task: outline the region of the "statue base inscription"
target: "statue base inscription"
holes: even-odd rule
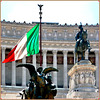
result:
[[[68,73],[69,77],[70,75],[69,87],[69,91],[66,97],[67,98],[99,98],[99,95],[97,87],[95,85],[96,82],[94,73],[96,70],[96,66],[91,64],[92,63],[88,60],[81,60],[81,61],[77,63],[72,67]]]

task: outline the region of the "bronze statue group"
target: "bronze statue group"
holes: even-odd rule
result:
[[[34,66],[30,64],[21,64],[16,67],[23,67],[23,66],[27,68],[29,71],[31,78],[29,82],[28,87],[20,92],[21,98],[22,99],[54,99],[54,96],[56,96],[57,92],[56,88],[55,90],[56,86],[54,84],[53,86],[52,79],[52,78],[50,74],[49,73],[53,71],[58,71],[58,70],[52,67],[45,68],[44,71],[42,67],[40,67],[36,70],[38,71],[36,71]],[[50,75],[47,75],[48,74]]]

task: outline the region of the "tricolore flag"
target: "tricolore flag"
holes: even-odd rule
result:
[[[39,52],[39,24],[38,24],[35,26],[29,31],[19,40],[17,44],[10,52],[7,57],[2,63],[4,63],[11,62],[16,60],[21,59],[25,56],[28,56],[36,54]]]

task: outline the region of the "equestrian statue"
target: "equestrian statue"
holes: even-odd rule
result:
[[[56,86],[52,84],[52,78],[49,72],[55,71],[58,72],[58,69],[52,67],[48,67],[43,70],[43,68],[41,67],[38,68],[37,71],[36,71],[34,66],[31,64],[20,64],[15,67],[24,67],[28,69],[31,77],[30,81],[27,88],[22,90],[19,94],[22,96],[21,99],[54,99],[54,95],[55,97],[57,93]],[[48,74],[50,75],[47,75]]]
[[[89,40],[86,38],[88,37],[87,30],[84,31],[82,25],[83,24],[79,25],[79,27],[80,31],[76,34],[75,38],[76,42],[75,49],[75,62],[79,62],[77,61],[77,57],[79,56],[80,53],[81,55],[81,60],[84,60],[85,58],[85,52],[87,49],[89,53],[91,49]]]

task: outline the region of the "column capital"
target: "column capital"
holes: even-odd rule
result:
[[[75,54],[75,50],[71,52],[73,52],[73,54]]]
[[[99,53],[99,50],[96,50],[94,51],[96,55],[97,54]]]
[[[75,53],[75,50],[72,52]]]
[[[47,53],[47,50],[43,50],[42,49],[43,53]]]
[[[6,48],[7,47],[2,47],[2,50],[5,50]]]
[[[57,50],[53,50],[53,54],[57,54]]]
[[[67,54],[69,52],[67,50],[63,50],[63,54]]]

